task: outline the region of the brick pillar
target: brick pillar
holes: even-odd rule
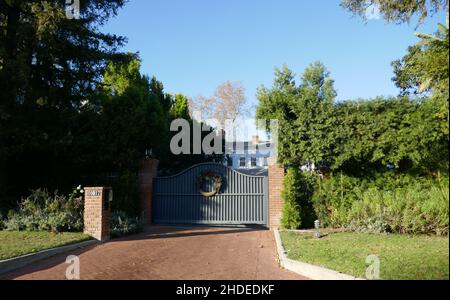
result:
[[[157,172],[159,161],[155,159],[149,159],[141,162],[139,173],[139,203],[140,209],[143,214],[144,224],[148,225],[152,224],[152,211],[153,183],[153,179],[157,176]]]
[[[269,224],[270,228],[279,228],[281,223],[281,219],[283,206],[284,202],[282,198],[283,183],[284,179],[285,172],[284,167],[278,163],[276,158],[269,158],[268,162],[269,190]]]
[[[84,216],[84,232],[97,240],[104,242],[110,239],[110,225],[111,211],[112,189],[104,187],[85,187]]]

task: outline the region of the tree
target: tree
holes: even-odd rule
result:
[[[208,98],[200,96],[193,100],[191,104],[191,111],[201,111],[203,119],[216,119],[224,126],[226,120],[230,120],[235,121],[240,116],[244,116],[248,113],[247,100],[245,93],[246,91],[244,86],[239,82],[227,81],[217,87],[213,96]]]
[[[164,84],[154,77],[150,78],[140,73],[141,60],[134,55],[129,54],[129,58],[124,62],[111,63],[108,67],[102,83],[103,98],[102,105],[102,125],[98,130],[98,135],[104,146],[101,156],[103,161],[103,166],[109,166],[109,171],[115,171],[136,173],[138,164],[143,157],[146,149],[152,149],[153,156],[160,161],[159,171],[166,175],[172,175],[194,164],[214,160],[218,162],[222,159],[222,155],[212,155],[208,156],[203,153],[196,155],[175,155],[171,153],[170,142],[175,133],[169,131],[171,121],[182,118],[188,121],[192,128],[193,121],[189,114],[189,99],[181,94],[171,95],[164,92]],[[203,132],[202,136],[206,136],[209,132]]]
[[[162,84],[154,78],[152,80],[154,85],[158,85],[161,89],[157,91],[152,90],[149,78],[140,74],[140,60],[136,58],[128,63],[111,63],[108,67],[104,77],[103,84],[105,92],[102,103],[102,125],[98,128],[101,144],[104,145],[102,158],[113,170],[123,170],[137,171],[137,167],[146,149],[157,149],[163,146],[162,142],[167,133],[168,125],[167,113],[163,111],[165,96],[162,91]],[[162,99],[160,93],[163,93]]]
[[[448,95],[448,78],[449,66],[448,62],[449,58],[449,41],[448,28],[440,23],[438,32],[434,35],[418,34],[421,39],[421,41],[415,45],[408,48],[408,54],[400,60],[394,61],[393,64],[395,76],[393,80],[400,89],[403,94],[408,94],[412,93],[426,95],[430,92],[435,95]]]
[[[132,54],[128,54],[128,58],[127,62],[111,62],[106,69],[101,86],[106,94],[113,96],[117,95],[118,96],[123,95],[130,87],[135,86],[139,86],[149,92],[150,86],[149,80],[146,76],[142,76],[140,72],[141,60],[137,56]]]
[[[189,146],[191,154],[184,154],[176,155],[172,153],[169,145],[171,140],[179,132],[170,132],[168,136],[169,138],[167,143],[165,152],[159,156],[163,157],[160,167],[160,173],[167,175],[173,175],[195,164],[206,162],[215,162],[219,163],[223,161],[224,157],[223,154],[216,154],[208,155],[203,152],[203,148],[200,154],[194,154],[194,132],[193,133],[194,127],[199,128],[205,128],[206,124],[193,119],[190,114],[189,104],[192,104],[186,96],[181,94],[172,95],[172,104],[170,110],[170,122],[179,119],[183,119],[187,121],[191,130],[190,137],[191,145]],[[209,127],[209,130],[201,131],[201,140],[203,141],[206,136],[218,129]],[[224,141],[222,141],[222,151],[224,151]]]
[[[97,31],[95,28],[102,24],[110,17],[116,14],[118,9],[124,4],[123,0],[108,1],[102,0],[81,1],[81,19],[67,19],[64,12],[65,1],[37,1],[12,0],[0,2],[0,91],[0,129],[0,156],[5,159],[24,149],[31,149],[37,145],[49,142],[46,137],[53,141],[70,140],[69,130],[68,126],[55,123],[61,120],[61,114],[77,114],[86,100],[92,96],[108,62],[125,58],[116,50],[125,42],[124,38]],[[47,127],[54,128],[50,134]]]
[[[72,168],[72,160],[79,159],[75,155],[71,156],[75,141],[82,139],[76,132],[85,134],[89,123],[78,124],[84,113],[89,114],[86,104],[93,108],[97,106],[96,99],[97,88],[106,67],[110,61],[125,60],[125,56],[118,52],[118,48],[125,43],[125,38],[102,32],[96,29],[103,24],[124,5],[125,0],[91,0],[81,1],[81,19],[68,19],[65,14],[64,7],[66,0],[35,0],[31,1],[19,0],[1,1],[0,3],[0,191],[10,195],[17,194],[35,185],[61,185],[62,180],[70,181],[77,172],[75,168],[69,173],[61,168]],[[15,170],[29,170],[26,176]],[[93,110],[92,115],[94,120],[96,114]]]
[[[170,111],[172,120],[179,119],[191,120],[189,109],[189,99],[185,96],[181,94],[175,94],[173,104]]]
[[[299,85],[295,84],[293,72],[286,67],[281,70],[276,69],[274,84],[271,90],[263,87],[258,90],[257,97],[260,103],[257,109],[257,118],[266,120],[275,119],[279,120],[279,131],[283,133],[279,135],[279,160],[286,164],[300,166],[308,162],[322,163],[328,155],[333,144],[333,137],[330,133],[333,122],[333,106],[336,95],[334,88],[334,83],[323,64],[317,62],[312,64],[304,71]]]
[[[443,133],[447,138],[448,145],[449,125],[449,33],[448,27],[439,23],[439,30],[435,35],[417,34],[422,40],[415,45],[408,48],[408,54],[401,59],[393,62],[394,72],[395,75],[393,79],[395,83],[401,90],[401,95],[407,95],[412,94],[420,96],[423,102],[421,118],[428,121],[430,125],[424,128],[428,128],[433,124],[435,129],[431,132],[421,133],[434,137],[439,140]],[[429,115],[422,114],[426,111]],[[440,145],[443,143],[438,143],[435,145]]]
[[[448,128],[446,120],[448,115],[436,102],[433,97],[424,100],[410,99],[406,96],[386,99],[381,97],[369,100],[346,101],[335,103],[336,92],[333,87],[333,82],[322,63],[314,63],[306,69],[299,84],[295,84],[295,75],[286,67],[276,70],[272,89],[260,88],[257,95],[259,102],[257,113],[257,119],[277,119],[279,123],[278,155],[281,163],[298,168],[309,162],[332,171],[361,176],[366,176],[375,172],[385,172],[389,165],[402,172],[417,172],[427,174],[448,169]]]
[[[342,0],[341,6],[356,15],[360,15],[364,20],[368,20],[366,14],[369,9],[376,7],[385,20],[389,22],[402,23],[406,22],[409,23],[416,14],[419,18],[418,22],[421,23],[428,17],[442,10],[448,9],[448,0]]]
[[[161,165],[171,167],[189,164],[194,159],[174,157],[169,152],[170,139],[169,126],[173,118],[188,117],[187,98],[181,95],[172,96],[164,92],[163,83],[140,73],[141,61],[136,54],[121,53],[118,49],[126,42],[125,38],[103,32],[98,29],[124,5],[125,0],[81,0],[80,19],[67,19],[64,9],[65,0],[0,0],[0,209],[7,208],[14,204],[32,188],[56,189],[65,192],[80,184],[111,185],[118,189],[115,203],[124,203],[133,206],[129,202],[138,198],[136,193],[138,164],[143,157],[146,149],[153,149],[153,155],[161,160]],[[199,154],[198,159],[204,161],[211,158]]]
[[[376,7],[387,21],[398,23],[409,22],[415,15],[419,17],[418,26],[428,17],[440,11],[446,10],[447,14],[446,25],[438,24],[438,32],[434,35],[415,33],[421,40],[415,45],[408,47],[408,53],[403,58],[392,63],[395,75],[393,80],[400,89],[400,96],[414,95],[420,99],[420,105],[415,104],[416,108],[413,112],[406,113],[398,127],[389,130],[404,140],[390,140],[391,146],[396,147],[400,151],[378,151],[377,157],[388,157],[396,165],[403,161],[408,161],[418,168],[427,170],[448,169],[448,154],[449,116],[448,111],[449,107],[448,74],[449,70],[448,39],[449,16],[448,5],[448,0],[407,0],[399,1],[389,0],[385,1],[373,0],[343,0],[341,5],[348,10],[366,19],[366,9]],[[404,112],[408,111],[408,106],[404,108]]]
[[[41,97],[47,105],[58,106],[79,105],[82,100],[93,91],[108,62],[118,58],[117,48],[125,42],[125,38],[103,33],[95,29],[110,17],[115,15],[118,9],[124,5],[125,0],[95,0],[81,1],[81,19],[67,19],[64,10],[65,0],[53,1],[36,0],[34,1],[12,0],[1,2],[0,7],[0,55],[2,63],[1,74],[2,103],[11,105],[21,103],[33,104]]]

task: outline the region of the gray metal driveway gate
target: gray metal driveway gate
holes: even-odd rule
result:
[[[177,175],[169,177],[158,177],[154,179],[153,190],[153,219],[155,224],[199,224],[222,225],[268,225],[268,178],[264,176],[251,176],[240,173],[223,165],[207,163],[194,166]],[[214,190],[214,181],[203,174],[213,174],[221,180],[221,188],[214,196],[206,197],[201,193]]]

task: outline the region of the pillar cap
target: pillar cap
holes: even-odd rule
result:
[[[159,164],[159,160],[155,159],[145,159],[140,162],[140,168],[150,168],[154,166],[156,166],[156,168]]]
[[[98,186],[100,187],[85,187],[82,189],[111,189],[111,187],[101,186],[102,187]]]

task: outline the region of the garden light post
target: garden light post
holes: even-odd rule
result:
[[[315,238],[319,238],[321,237],[320,230],[320,222],[321,221],[317,220],[314,222],[315,232],[314,234]]]
[[[150,159],[153,155],[153,149],[146,149],[145,152],[145,158],[146,160]]]

